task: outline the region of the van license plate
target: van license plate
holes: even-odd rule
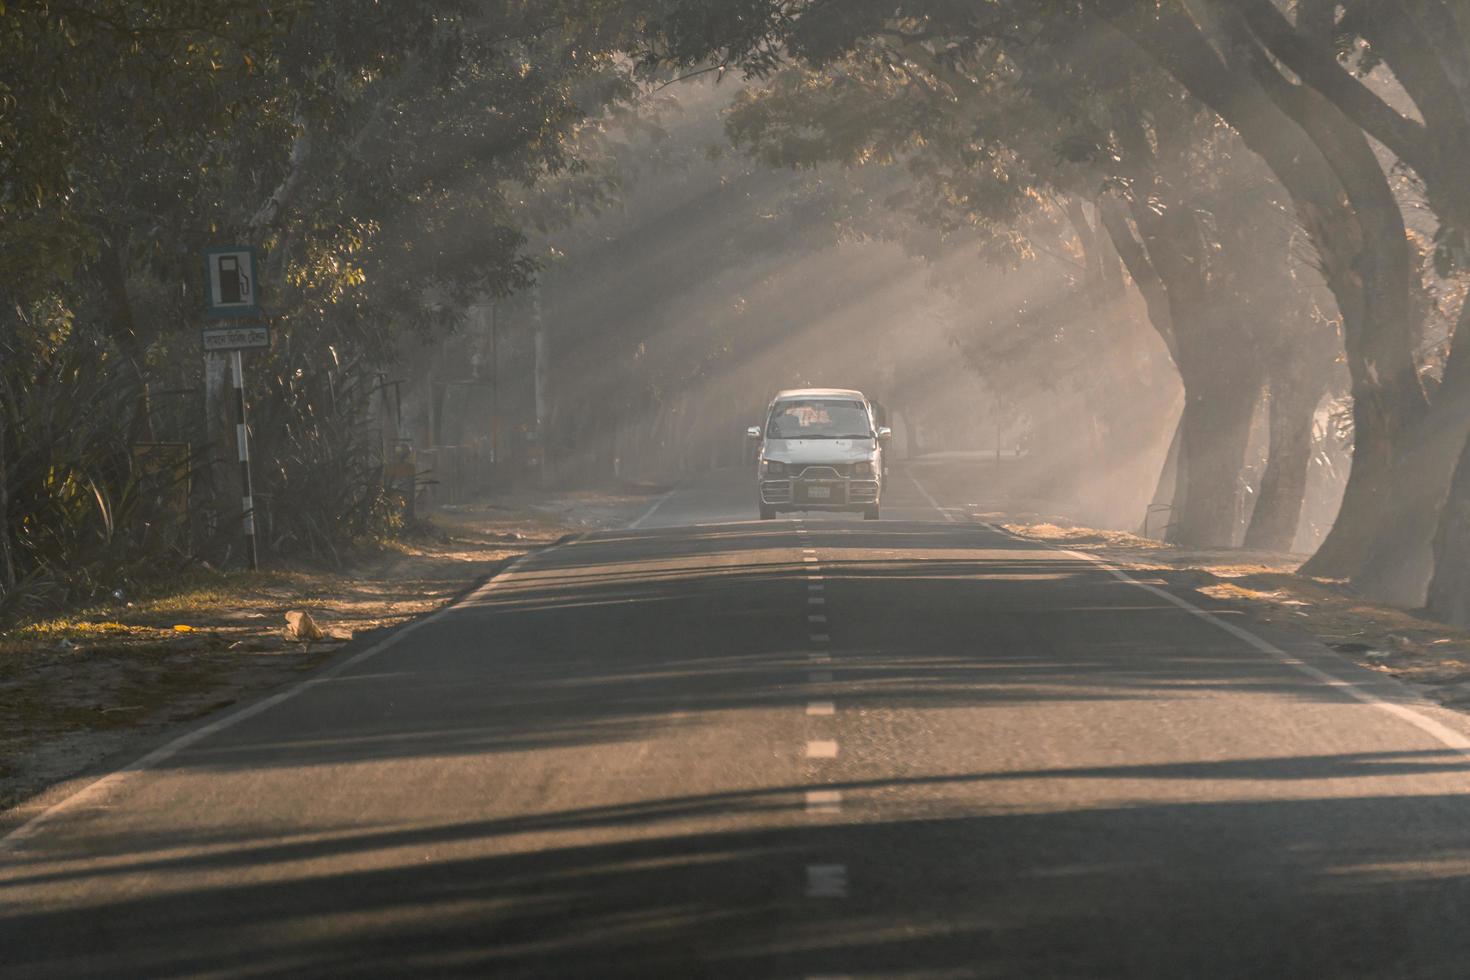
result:
[[[806,488],[806,496],[811,499],[827,499],[831,497],[831,488],[827,486],[810,486]]]

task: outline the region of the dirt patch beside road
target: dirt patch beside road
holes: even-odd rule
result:
[[[648,495],[582,493],[556,497],[505,499],[441,510],[418,533],[336,571],[300,565],[250,574],[200,572],[165,591],[80,610],[67,617],[24,625],[0,634],[0,811],[14,807],[45,789],[174,726],[278,687],[314,668],[351,639],[391,627],[443,606],[514,558],[577,531],[622,525],[649,505]],[[306,643],[288,634],[286,612],[306,610],[326,634],[322,640]]]
[[[1217,551],[1179,548],[1127,533],[1049,523],[1008,523],[998,515],[975,515],[994,520],[1016,536],[1095,554],[1127,570],[1149,572],[1172,586],[1186,588],[1245,609],[1261,621],[1291,626],[1314,633],[1323,643],[1361,665],[1418,686],[1428,696],[1450,707],[1470,712],[1470,633],[1426,618],[1412,611],[1366,601],[1342,582],[1299,575],[1296,570],[1307,558],[1303,555],[1235,550]]]

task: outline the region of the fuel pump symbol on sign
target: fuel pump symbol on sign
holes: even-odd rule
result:
[[[207,317],[252,317],[260,315],[255,290],[254,258],[253,251],[247,247],[228,247],[208,250],[206,257]]]
[[[220,255],[219,263],[220,302],[224,304],[233,304],[243,302],[248,302],[251,289],[250,278],[240,269],[240,257],[236,255]]]

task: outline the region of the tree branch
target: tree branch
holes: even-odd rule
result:
[[[689,72],[668,80],[655,87],[649,94],[653,95],[674,84],[712,72],[718,72],[721,77],[728,68],[727,64],[723,61],[719,64]]]
[[[1150,321],[1163,340],[1172,358],[1178,363],[1177,343],[1168,299],[1163,283],[1129,224],[1122,204],[1115,196],[1107,195],[1099,199],[1097,205],[1100,220],[1121,260],[1143,297]]]
[[[1341,66],[1329,47],[1300,32],[1270,0],[1228,0],[1241,14],[1252,32],[1270,52],[1299,77],[1332,101],[1358,125],[1370,133],[1406,163],[1422,174],[1432,159],[1428,133],[1422,124],[1401,114]]]

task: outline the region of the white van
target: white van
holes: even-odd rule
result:
[[[868,521],[879,519],[883,476],[882,444],[890,438],[890,429],[876,425],[872,403],[857,389],[813,389],[779,391],[769,406],[764,427],[750,427],[746,432],[751,439],[761,441],[758,456],[758,504],[761,519],[772,519],[779,511],[860,511]]]

